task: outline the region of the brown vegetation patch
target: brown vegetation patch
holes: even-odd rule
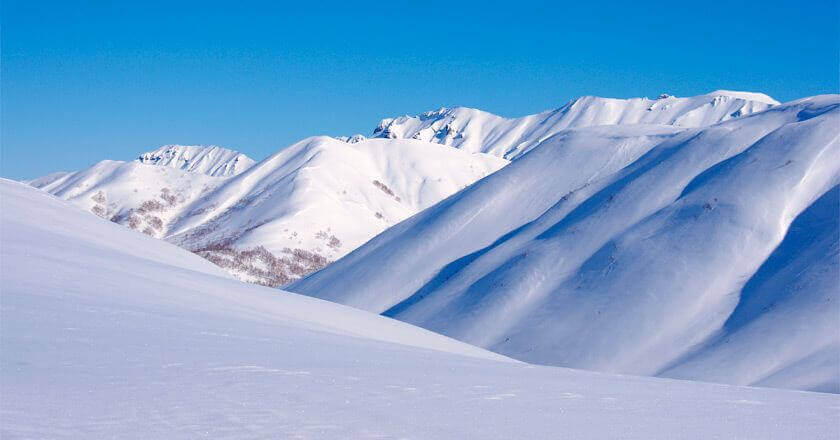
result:
[[[246,249],[236,249],[227,241],[219,241],[192,251],[215,264],[247,280],[262,285],[272,287],[280,287],[326,266],[330,261],[320,254],[302,249],[296,249],[284,248],[281,256],[277,256],[262,246]]]

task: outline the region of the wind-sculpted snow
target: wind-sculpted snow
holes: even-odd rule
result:
[[[288,287],[293,290],[391,316],[525,361],[605,371],[839,392],[840,323],[836,229],[824,215],[840,181],[838,95],[807,98],[705,128],[682,130],[659,126],[595,127],[564,131],[546,140],[507,167],[391,229],[325,269]]]
[[[836,438],[840,433],[836,420],[840,403],[836,395],[715,385],[673,380],[620,376],[522,364],[404,323],[324,301],[238,282],[210,263],[175,246],[137,234],[93,216],[61,200],[21,184],[0,180],[0,378],[0,438],[100,439],[403,438],[557,438],[699,439]]]
[[[256,161],[239,152],[215,146],[197,146],[165,145],[153,151],[144,153],[138,156],[137,161],[144,164],[172,167],[191,172],[197,172],[217,177],[226,176],[232,176],[240,173],[252,166]]]
[[[629,99],[616,99],[587,96],[576,99],[555,110],[513,119],[508,119],[475,109],[460,107],[429,112],[413,117],[407,116],[382,120],[374,131],[374,136],[386,138],[415,139],[438,143],[474,152],[483,152],[510,159],[515,159],[552,135],[566,129],[600,125],[658,124],[685,127],[702,127],[764,110],[780,103],[763,94],[720,90],[705,95],[683,98],[663,95],[656,99],[639,98]]]

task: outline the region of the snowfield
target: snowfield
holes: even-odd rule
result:
[[[564,130],[542,141],[505,168],[390,229],[327,268],[293,284],[288,289],[393,317],[524,361],[607,372],[686,378],[736,384],[840,392],[840,309],[838,239],[838,185],[840,181],[840,96],[827,94],[779,105],[767,101],[768,109],[706,127],[692,128],[644,124],[582,127]],[[632,122],[651,122],[633,115]]]
[[[700,383],[666,379],[621,376],[523,364],[400,322],[321,300],[238,282],[214,265],[182,249],[113,224],[36,189],[4,180],[0,181],[0,300],[0,436],[11,439],[148,438],[253,438],[494,438],[831,439],[839,437],[840,397],[836,395]],[[783,283],[790,254],[784,250],[755,286]],[[744,309],[744,318],[753,317],[752,306]]]

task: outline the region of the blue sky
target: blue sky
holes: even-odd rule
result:
[[[838,1],[743,2],[467,2],[347,2],[286,5],[281,2],[126,2],[2,1],[2,143],[0,175],[14,179],[31,178],[54,171],[80,169],[105,158],[126,160],[163,144],[214,144],[236,149],[258,159],[309,135],[369,134],[381,118],[458,105],[475,107],[506,116],[518,116],[557,107],[580,94],[619,97],[654,96],[664,92],[685,96],[721,89],[763,91],[781,101],[838,90]]]

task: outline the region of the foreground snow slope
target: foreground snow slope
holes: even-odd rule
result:
[[[292,285],[288,289],[395,317],[525,361],[606,371],[840,392],[840,294],[836,285],[838,272],[836,187],[840,182],[839,97],[834,95],[804,99],[710,127],[677,132],[673,128],[644,126],[582,128],[556,134],[502,170],[382,234],[335,264]]]
[[[837,423],[840,400],[834,395],[715,385],[681,381],[609,375],[515,363],[488,352],[383,317],[310,298],[237,282],[209,263],[174,246],[139,235],[96,218],[42,192],[10,181],[0,181],[0,239],[0,343],[0,435],[4,438],[242,438],[743,438],[836,438],[840,433]]]
[[[587,96],[576,99],[557,109],[519,118],[507,119],[476,109],[460,107],[429,112],[416,116],[407,116],[382,120],[373,133],[375,137],[406,139],[415,139],[447,145],[472,152],[483,152],[510,159],[517,158],[550,136],[566,129],[602,125],[622,125],[645,124],[668,125],[688,128],[706,126],[765,110],[779,103],[765,94],[719,90],[705,95],[680,98],[664,94],[655,100],[644,98],[618,99]]]

